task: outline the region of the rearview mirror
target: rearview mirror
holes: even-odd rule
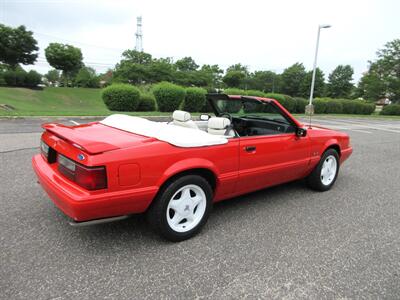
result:
[[[299,127],[298,127],[296,131],[296,136],[301,137],[305,137],[307,134],[307,129]]]
[[[210,118],[210,116],[206,114],[201,114],[200,116],[200,120],[203,121],[208,121]]]

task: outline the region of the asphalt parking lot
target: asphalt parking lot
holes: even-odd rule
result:
[[[0,262],[0,298],[5,299],[142,299],[175,298],[224,299],[228,298],[343,299],[365,298],[372,299],[400,299],[400,120],[377,119],[315,118],[313,122],[350,133],[354,153],[341,169],[339,177],[333,190],[323,193],[311,191],[300,181],[257,192],[215,205],[213,213],[203,231],[193,239],[177,244],[166,242],[151,232],[140,215],[120,222],[77,228],[68,225],[67,218],[53,205],[36,181],[30,162],[31,157],[36,153],[41,130],[39,125],[43,120],[0,120]]]

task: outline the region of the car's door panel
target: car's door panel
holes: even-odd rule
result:
[[[299,178],[306,171],[310,156],[309,141],[307,137],[302,138],[298,137],[294,134],[279,134],[281,135],[240,137],[240,146],[239,157],[240,161],[238,189],[242,191],[251,191],[285,182]]]

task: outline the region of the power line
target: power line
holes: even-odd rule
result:
[[[117,48],[107,47],[96,45],[90,44],[83,42],[76,41],[62,38],[60,37],[48,34],[42,33],[35,31],[34,30],[34,34],[44,36],[50,37],[55,39],[71,43],[84,45],[87,46],[91,47],[104,49],[113,51],[117,51],[122,52],[126,50],[127,49]]]

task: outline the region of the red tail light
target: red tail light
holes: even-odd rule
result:
[[[73,181],[82,187],[89,190],[94,190],[103,189],[107,188],[107,180],[106,171],[105,167],[88,167],[78,164],[62,155],[58,155],[58,168],[60,172],[69,179]]]

